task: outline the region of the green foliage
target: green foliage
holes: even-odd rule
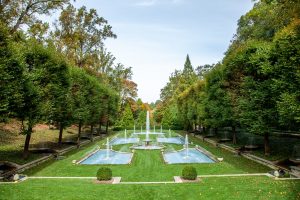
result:
[[[0,70],[1,74],[0,83],[0,120],[4,121],[10,117],[18,117],[22,122],[22,133],[26,135],[24,150],[28,152],[31,134],[34,126],[39,122],[52,122],[60,126],[60,139],[64,128],[72,123],[84,124],[93,126],[97,123],[101,124],[105,123],[107,127],[117,119],[120,107],[126,102],[136,97],[137,93],[137,85],[131,80],[132,74],[131,68],[126,68],[120,63],[115,65],[113,55],[105,49],[103,42],[108,37],[115,38],[112,28],[104,18],[99,16],[95,9],[88,10],[84,6],[78,9],[69,4],[69,0],[55,1],[47,0],[43,1],[35,0],[14,1],[0,1]],[[36,16],[50,13],[63,8],[61,15],[52,32],[48,35],[49,24],[39,20]],[[125,116],[124,123],[132,123],[132,118]],[[21,31],[20,27],[26,25]]]
[[[161,123],[162,124],[164,128],[169,128],[175,130],[179,130],[183,128],[183,127],[180,123],[178,116],[178,111],[177,104],[173,103],[171,103],[164,111],[163,117]]]
[[[53,11],[57,10],[67,4],[70,0],[61,0],[57,1],[49,0],[25,0],[21,1],[15,0],[11,0],[7,1],[0,1],[0,21],[10,27],[11,32],[16,32],[22,25],[26,25],[30,27],[36,24],[41,22],[37,17],[37,15],[49,15]]]
[[[298,131],[300,127],[299,116],[300,95],[299,91],[300,79],[299,71],[300,61],[300,8],[299,0],[293,1],[262,0],[256,2],[254,8],[240,18],[237,33],[228,49],[222,62],[212,67],[201,66],[196,69],[199,81],[195,81],[189,57],[187,57],[183,72],[177,70],[171,75],[168,83],[161,91],[161,98],[163,102],[156,109],[157,116],[164,123],[170,126],[174,120],[189,131],[195,124],[209,128],[214,128],[231,126],[234,133],[236,126],[244,127],[251,133],[264,136],[265,152],[269,154],[269,136],[272,130],[279,129]]]
[[[94,9],[86,10],[88,9],[84,6],[77,9],[72,5],[69,4],[61,13],[58,24],[56,24],[56,30],[52,33],[53,39],[60,50],[64,52],[73,64],[80,67],[97,66],[99,50],[101,50],[103,46],[103,41],[107,38],[114,38],[117,36],[112,32],[112,28],[103,17],[99,17],[97,11]]]
[[[182,170],[182,178],[188,180],[196,180],[197,176],[197,172],[195,167],[191,166],[185,166]]]
[[[113,127],[113,131],[119,131],[124,130],[123,127],[119,126],[120,125],[116,125]]]
[[[110,168],[104,167],[102,167],[98,169],[97,174],[97,180],[102,181],[107,181],[112,179],[112,170]]]
[[[23,88],[25,80],[23,75],[24,69],[24,65],[23,60],[18,51],[14,47],[13,43],[9,37],[9,33],[7,27],[0,23],[0,70],[1,74],[0,79],[0,121],[4,120],[9,117],[15,115],[18,110],[22,104],[24,96]]]
[[[136,127],[141,127],[141,126],[145,127],[145,123],[147,112],[146,110],[141,110],[138,115],[136,122]]]
[[[132,129],[134,125],[134,120],[132,112],[129,104],[128,103],[125,107],[125,108],[121,115],[120,119],[116,124],[116,126],[121,127],[124,129]]]

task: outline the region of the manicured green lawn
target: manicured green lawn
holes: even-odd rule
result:
[[[203,178],[200,183],[192,184],[165,184],[143,185],[98,185],[93,183],[93,180],[71,179],[30,179],[19,184],[0,185],[0,199],[108,199],[295,199],[300,198],[300,181],[276,181],[267,177],[225,177],[221,178]],[[172,181],[174,176],[181,175],[181,171],[185,164],[168,165],[164,163],[160,150],[136,150],[131,165],[113,165],[109,166],[113,172],[113,176],[122,176],[122,182]],[[25,172],[28,176],[72,176],[95,177],[97,170],[100,165],[78,165],[72,164],[72,160],[78,160],[82,158],[94,149],[98,145],[104,147],[105,139],[81,149],[72,151],[62,160],[51,161]],[[199,175],[218,174],[257,173],[268,172],[270,169],[241,157],[238,157],[228,152],[212,146],[201,141],[195,138],[190,137],[190,141],[203,147],[218,157],[224,157],[224,162],[208,164],[193,164],[196,168]],[[130,151],[130,145],[121,145],[113,147],[115,150]],[[182,145],[168,145],[168,149],[181,149]]]
[[[144,185],[102,185],[94,184],[92,180],[29,180],[20,184],[6,185],[0,185],[0,199],[6,200],[23,199],[67,199],[103,199],[107,200],[116,199],[126,199],[130,200],[135,199],[143,200],[164,199],[171,199],[175,200],[180,199],[192,200],[205,199],[211,199],[215,200],[222,199],[236,199],[247,200],[251,199],[260,200],[274,199],[278,200],[282,199],[295,200],[300,198],[300,182],[292,181],[275,181],[266,177],[241,177],[237,178],[204,178],[201,183],[193,184],[166,184]]]
[[[185,164],[181,164],[169,165],[164,163],[160,150],[136,150],[131,165],[113,165],[109,166],[113,172],[113,176],[121,176],[123,181],[169,181],[173,180],[173,176],[180,175]],[[268,172],[270,169],[241,157],[238,157],[226,151],[212,147],[196,139],[190,138],[194,144],[199,144],[210,151],[217,156],[225,158],[223,162],[207,164],[193,164],[196,168],[199,174],[203,175],[212,174],[251,173]],[[92,151],[96,145],[103,145],[104,141],[100,141],[95,145],[91,145],[88,147],[78,151],[71,152],[65,159],[46,163],[38,167],[26,172],[28,175],[35,176],[95,176],[99,165],[76,165],[72,164],[72,160],[78,160],[84,157],[87,153]],[[114,149],[118,150],[120,149],[125,151],[129,150],[130,145],[119,145]],[[179,149],[181,145],[171,145],[175,149]]]

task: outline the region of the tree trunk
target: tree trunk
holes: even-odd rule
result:
[[[108,134],[109,122],[107,119],[106,128],[106,134]]]
[[[25,160],[28,159],[29,155],[29,147],[32,131],[32,127],[29,127],[27,132],[25,142],[23,154],[23,157]]]
[[[98,132],[97,132],[100,137],[101,134],[101,129],[102,127],[101,122],[100,120],[99,125]]]
[[[82,126],[81,122],[79,122],[78,133],[77,144],[77,148],[81,147],[80,146],[80,142],[81,132],[81,126]]]
[[[269,133],[265,133],[264,138],[264,147],[265,155],[268,156],[270,155],[270,150],[269,137]]]
[[[232,126],[233,142],[233,144],[236,144],[237,143],[236,132],[236,127],[234,126]]]
[[[203,125],[202,129],[202,133],[205,134],[206,133],[206,129]]]
[[[62,123],[60,123],[59,134],[59,136],[58,143],[60,147],[62,145],[62,141],[63,129]]]
[[[90,139],[92,143],[93,141],[93,135],[94,127],[95,126],[91,125],[91,134]]]

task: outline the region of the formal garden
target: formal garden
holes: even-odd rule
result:
[[[123,47],[108,42],[118,37],[108,20],[100,15],[99,6],[89,2],[79,2],[71,0],[5,0],[0,3],[0,199],[146,199],[300,199],[300,0],[256,0],[251,2],[252,8],[239,18],[236,31],[225,52],[216,63],[193,66],[188,54],[182,67],[172,73],[168,72],[169,78],[155,98],[155,91],[146,90],[152,102],[138,89],[146,83],[154,88],[160,74],[164,74],[163,66],[157,70],[153,61],[161,57],[151,58],[154,76],[147,74],[145,65],[131,67],[121,63],[112,53],[110,47],[121,51]],[[148,14],[154,20],[166,20],[167,16],[155,15],[159,6],[172,16],[171,22],[176,21],[173,17],[189,11],[202,6],[213,12],[206,3],[179,1],[133,1],[120,1],[116,4],[102,1],[100,5],[109,10],[113,6],[114,16],[131,17],[129,10],[141,14],[128,24],[114,23],[118,31],[125,27],[124,39],[134,26],[139,26],[138,33],[150,34],[148,28],[155,29],[160,34],[168,33],[198,35],[191,30],[183,28],[179,30],[158,25],[133,23],[135,19],[143,20]],[[137,48],[131,52],[127,48],[140,44],[154,46],[161,43],[155,40],[141,42],[135,38],[135,44],[127,43],[124,53],[129,61],[133,53],[136,66],[143,58],[142,51],[148,48]],[[217,49],[216,44],[224,38],[208,38],[210,49]],[[185,48],[195,50],[191,43],[196,39],[191,37]],[[176,49],[173,45],[181,40],[176,37],[168,51]],[[229,1],[224,6],[214,7],[222,14]],[[167,53],[163,58],[176,63]],[[218,30],[225,29],[219,19]],[[129,11],[124,15],[122,5]],[[135,69],[142,77],[135,77]],[[209,26],[200,32],[208,31]],[[121,10],[119,15],[116,8]]]
[[[198,145],[212,153],[217,158],[223,158],[223,160],[212,163],[172,164],[167,164],[164,160],[163,155],[161,150],[133,150],[129,147],[145,144],[127,144],[111,145],[114,151],[134,154],[129,164],[103,165],[111,170],[113,177],[121,177],[121,182],[116,184],[108,183],[99,184],[95,183],[97,172],[101,165],[97,164],[86,164],[74,163],[100,149],[106,150],[106,139],[98,141],[80,149],[71,151],[59,159],[53,159],[38,166],[23,172],[28,176],[27,179],[19,183],[14,183],[1,185],[1,196],[5,199],[51,199],[56,198],[61,199],[80,198],[96,199],[100,197],[107,199],[130,199],[134,198],[149,199],[172,199],[170,198],[205,199],[214,196],[214,199],[225,199],[229,197],[236,199],[295,199],[299,198],[299,181],[295,180],[275,180],[275,177],[268,175],[271,169],[241,156],[235,155],[225,150],[219,149],[192,136],[189,139],[190,149],[194,148]],[[177,183],[174,180],[174,176],[182,176],[182,171],[186,166],[190,166],[194,167],[200,180],[195,182]],[[181,144],[163,143],[166,154],[183,148]],[[164,138],[184,138],[185,132],[172,132],[170,137],[168,130],[164,130],[165,134]],[[109,141],[124,139],[124,131],[111,135]],[[132,131],[128,131],[127,134],[128,139],[133,138],[145,139],[145,136],[136,136]],[[156,143],[157,136],[151,134],[150,137]],[[107,159],[115,162],[113,157]]]

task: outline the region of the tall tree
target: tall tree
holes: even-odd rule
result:
[[[99,16],[95,9],[86,10],[88,9],[84,6],[78,9],[71,5],[70,4],[67,8],[62,11],[58,21],[55,25],[55,30],[52,34],[56,46],[59,51],[64,52],[67,56],[76,66],[81,67],[93,68],[94,60],[96,58],[98,58],[99,50],[103,50],[103,41],[107,38],[116,38],[116,35],[112,32],[112,28],[104,18]]]
[[[23,58],[22,54],[18,50],[18,45],[15,45],[9,36],[9,32],[7,27],[0,22],[0,70],[1,74],[0,79],[0,121],[5,120],[9,117],[14,116],[18,109],[22,104],[24,96],[23,86],[25,81],[23,74],[25,68],[23,64]]]
[[[12,33],[16,32],[23,25],[31,26],[35,24],[39,21],[37,15],[50,15],[51,12],[61,8],[69,2],[69,0],[21,0],[23,1],[17,0],[0,0],[0,20],[10,27]]]
[[[58,114],[56,109],[60,109],[56,101],[66,94],[60,92],[60,90],[64,91],[64,87],[68,87],[68,81],[66,77],[67,66],[56,54],[52,49],[46,48],[39,44],[33,40],[29,40],[25,48],[24,55],[26,66],[24,73],[25,78],[24,89],[24,100],[20,109],[18,110],[17,117],[22,120],[22,133],[26,135],[26,138],[24,148],[24,158],[28,158],[30,140],[34,125],[44,119],[51,118],[51,114]]]
[[[134,120],[133,116],[132,111],[129,104],[126,104],[125,108],[121,115],[120,120],[118,124],[121,127],[127,129],[132,129],[134,125]]]

